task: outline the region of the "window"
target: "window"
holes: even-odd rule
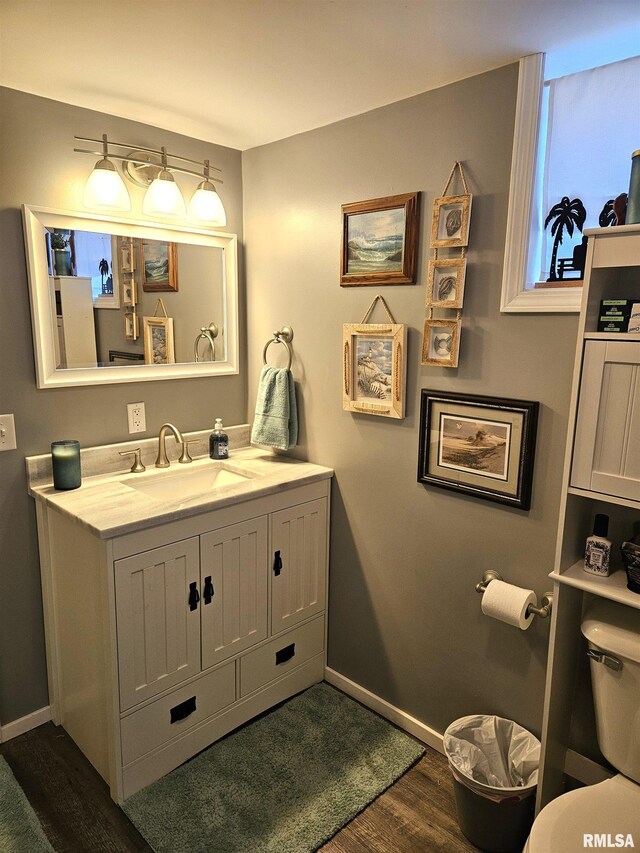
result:
[[[544,81],[542,54],[521,59],[519,81],[501,310],[508,312],[553,312],[578,311],[581,297],[581,259],[584,255],[582,228],[600,227],[610,210],[605,204],[628,189],[632,151],[637,150],[640,133],[640,56]],[[543,224],[553,208],[547,228]]]

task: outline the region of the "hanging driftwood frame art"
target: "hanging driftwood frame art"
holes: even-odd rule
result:
[[[342,237],[340,275],[340,286],[360,286],[406,284],[413,284],[416,280],[418,249],[419,204],[420,192],[414,192],[342,205]]]
[[[405,406],[406,325],[391,323],[387,324],[343,324],[343,409],[354,412],[400,419],[404,418]]]
[[[466,257],[458,258],[436,259],[429,260],[427,289],[426,306],[432,308],[440,308],[461,309],[463,305],[464,289],[466,270]]]
[[[425,319],[424,324],[422,356],[421,361],[422,365],[453,368],[458,367],[461,322],[459,317],[455,319]]]
[[[445,196],[435,199],[434,204],[432,224],[431,243],[431,248],[464,247],[468,246],[469,229],[472,195],[468,193],[462,195],[452,196]]]

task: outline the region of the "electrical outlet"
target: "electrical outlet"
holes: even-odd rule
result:
[[[131,433],[146,432],[145,404],[142,402],[127,404],[128,427],[130,435]]]
[[[0,414],[0,451],[13,450],[17,448],[14,418],[14,414]]]

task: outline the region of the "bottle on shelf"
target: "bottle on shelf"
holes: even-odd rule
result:
[[[586,539],[584,567],[585,571],[601,576],[609,576],[610,570],[611,541],[607,538],[609,522],[609,517],[604,514],[596,514],[594,522],[593,534]]]

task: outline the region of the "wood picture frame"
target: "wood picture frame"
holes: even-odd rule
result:
[[[402,419],[405,413],[406,337],[406,325],[389,323],[385,324],[343,324],[343,409],[352,412]]]
[[[526,510],[530,509],[538,413],[539,406],[537,402],[422,389],[421,396],[417,481]]]
[[[135,254],[132,242],[120,242],[120,269],[122,273],[133,273],[135,269]]]
[[[139,241],[143,292],[178,292],[178,284],[177,243],[142,239]]]
[[[124,335],[126,340],[136,340],[139,336],[139,319],[134,311],[127,311],[124,315]]]
[[[466,258],[450,258],[448,259],[433,259],[429,261],[427,287],[426,306],[433,308],[462,309],[464,296],[464,288],[466,273]]]
[[[173,318],[167,317],[154,317],[143,317],[144,346],[145,364],[175,364],[175,357],[173,327]]]
[[[421,364],[429,366],[457,368],[459,359],[459,355],[461,328],[461,319],[441,319],[427,318],[424,322]]]
[[[420,192],[413,192],[342,205],[342,231],[340,277],[340,286],[371,286],[415,283],[417,269]]]
[[[122,299],[123,306],[128,307],[134,307],[137,303],[137,297],[135,277],[131,274],[124,274],[121,279]]]
[[[468,243],[472,197],[471,193],[454,196],[445,196],[435,199],[434,203],[431,234],[431,248],[467,247]]]

